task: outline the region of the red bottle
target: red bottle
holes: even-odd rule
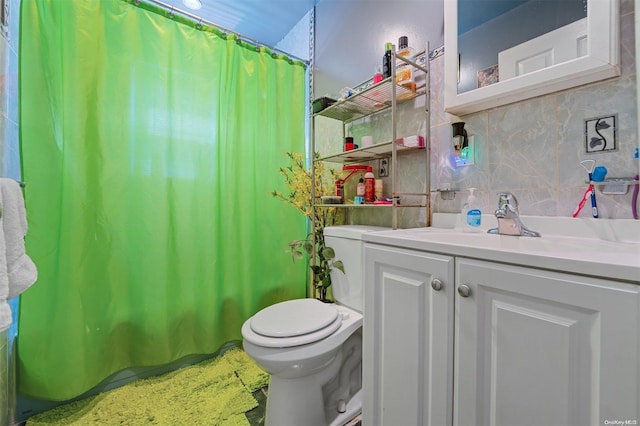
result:
[[[365,194],[365,203],[373,203],[375,199],[375,177],[372,170],[373,170],[371,166],[369,166],[365,175],[364,174]]]
[[[378,67],[373,77],[373,84],[376,84],[380,82],[384,79],[380,68]]]
[[[344,180],[340,179],[339,179],[337,180],[336,181],[336,196],[340,197],[341,199],[341,203],[344,203]]]

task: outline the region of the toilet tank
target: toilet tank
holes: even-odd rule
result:
[[[331,275],[333,296],[337,302],[359,312],[363,311],[363,300],[364,250],[363,233],[387,230],[391,228],[359,225],[345,225],[343,226],[324,227],[325,245],[332,248],[335,253],[335,260],[340,260],[344,263],[345,274],[336,268],[332,270]]]

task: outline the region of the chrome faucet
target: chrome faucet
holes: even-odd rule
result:
[[[498,209],[494,213],[498,221],[498,227],[490,229],[486,232],[493,234],[510,235],[518,236],[541,237],[540,233],[530,230],[521,222],[518,209],[518,202],[515,196],[509,192],[502,192],[498,194],[499,199]]]

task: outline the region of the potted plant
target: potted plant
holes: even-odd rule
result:
[[[333,249],[325,245],[324,230],[325,226],[339,225],[344,223],[344,214],[340,209],[333,207],[313,208],[313,185],[315,180],[315,198],[334,194],[335,182],[338,177],[335,170],[325,167],[323,162],[315,162],[315,179],[312,178],[311,170],[306,168],[303,154],[286,152],[287,156],[292,164],[279,170],[289,188],[288,195],[274,190],[272,195],[295,208],[310,220],[313,225],[311,232],[304,239],[294,240],[288,244],[293,260],[303,258],[305,254],[309,257],[309,262],[312,274],[312,281],[314,289],[314,296],[323,301],[328,301],[327,293],[331,283],[330,273],[334,267],[344,273],[343,261],[335,259],[335,253]],[[316,159],[318,154],[314,153]]]

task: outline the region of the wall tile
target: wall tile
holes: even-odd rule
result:
[[[624,15],[626,14],[633,13],[634,11],[634,0],[620,0],[620,15]]]
[[[636,145],[637,135],[636,92],[635,76],[619,78],[562,93],[557,95],[557,111],[558,156],[563,159],[559,172],[559,186],[581,186],[587,177],[584,170],[579,164],[581,160],[592,159],[599,165],[607,167],[610,176],[632,176],[636,174],[636,163],[633,159],[633,151]],[[586,145],[584,132],[585,120],[617,113],[617,150],[591,154],[585,153]]]
[[[557,183],[557,158],[555,138],[555,105],[553,97],[543,97],[496,110],[489,113],[487,142],[489,155],[488,162],[490,171],[489,182],[489,188],[496,190],[510,188],[514,190],[555,187]]]
[[[444,54],[434,59],[430,62],[430,70],[431,100],[430,104],[431,108],[431,125],[436,126],[445,122],[450,122],[450,115],[445,113],[444,108]]]
[[[620,21],[620,52],[621,74],[623,76],[635,74],[636,70],[635,57],[635,36],[634,13],[628,13],[621,16]]]

